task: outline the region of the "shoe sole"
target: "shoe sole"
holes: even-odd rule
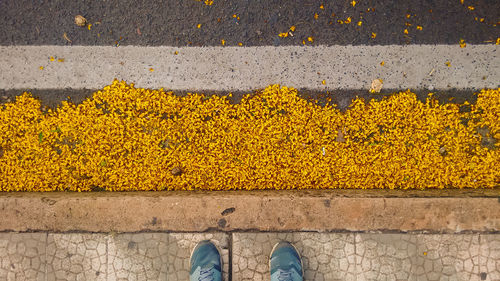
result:
[[[294,244],[287,241],[284,242],[288,242],[295,250],[299,257],[300,265],[301,265],[302,277],[304,276],[304,271],[302,259],[300,252],[299,252]],[[272,250],[270,254],[269,255],[269,270],[271,270],[271,257],[279,243],[284,241],[279,241],[281,242],[278,242],[274,245]]]

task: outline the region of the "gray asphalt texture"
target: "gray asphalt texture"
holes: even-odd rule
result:
[[[304,39],[308,45],[347,45],[428,44],[458,44],[462,38],[468,43],[481,44],[493,44],[500,35],[500,0],[465,0],[463,5],[459,0],[383,0],[377,1],[358,0],[354,8],[349,0],[338,1],[268,0],[214,0],[210,7],[202,1],[190,0],[178,0],[156,1],[151,0],[95,1],[85,1],[1,0],[0,5],[0,45],[119,45],[220,46],[223,38],[228,46],[234,46],[241,42],[243,46],[282,45],[301,45]],[[83,15],[92,25],[91,29],[76,26],[73,19],[77,15]],[[283,39],[277,35],[281,32],[287,32],[292,25],[297,26],[293,35]],[[351,16],[350,24],[338,24],[338,20],[344,20]],[[312,37],[314,42],[307,42],[307,37]],[[63,37],[64,32],[71,43]],[[422,26],[422,30],[417,30],[417,25]],[[376,33],[376,37],[372,39],[372,33]],[[356,25],[361,20],[363,25]],[[314,19],[315,12],[319,18]],[[409,34],[403,33],[406,28]]]

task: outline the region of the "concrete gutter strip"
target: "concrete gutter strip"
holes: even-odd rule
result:
[[[384,79],[384,89],[470,89],[495,88],[500,85],[500,61],[498,45],[467,45],[466,49],[454,45],[321,46],[307,47],[303,46],[223,47],[152,47],[130,46],[119,47],[105,46],[0,46],[0,89],[58,89],[62,88],[85,89],[97,89],[109,84],[116,78],[135,84],[139,87],[179,90],[247,91],[266,87],[270,84],[280,84],[292,87],[317,90],[352,89],[369,89],[373,79]],[[65,62],[57,62],[61,57]],[[50,57],[56,58],[51,62]]]
[[[100,232],[127,232],[150,231],[185,232],[224,231],[318,231],[322,232],[337,231],[394,231],[401,232],[424,231],[444,233],[477,232],[495,232],[500,230],[500,206],[498,190],[491,190],[485,193],[476,192],[471,195],[448,197],[409,197],[397,192],[391,196],[381,197],[366,195],[361,192],[325,191],[201,192],[114,193],[13,193],[0,195],[0,208],[2,215],[0,222],[0,231],[45,231],[58,232],[77,231]]]

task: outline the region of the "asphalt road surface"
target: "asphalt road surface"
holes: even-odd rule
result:
[[[116,45],[221,46],[224,39],[226,46],[235,46],[239,43],[244,46],[286,45],[316,45],[458,44],[462,38],[466,43],[490,44],[500,37],[500,1],[474,0],[444,0],[381,0],[377,1],[369,0],[318,1],[290,0],[214,0],[212,6],[196,0],[170,0],[166,1],[136,0],[112,1],[108,0],[90,1],[60,1],[2,0],[0,4],[0,45]],[[83,15],[92,26],[80,27],[74,24],[75,15]],[[287,37],[279,37],[280,33],[287,33],[293,25],[296,29]],[[307,41],[310,36],[314,42]]]

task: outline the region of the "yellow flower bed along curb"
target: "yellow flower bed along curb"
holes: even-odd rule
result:
[[[0,105],[0,191],[55,191],[59,190],[82,191],[180,190],[201,189],[213,190],[258,189],[398,188],[405,189],[444,188],[494,188],[500,183],[500,151],[496,140],[500,139],[500,89],[480,91],[475,104],[440,104],[430,96],[424,103],[409,91],[397,93],[380,101],[355,99],[346,112],[342,112],[333,105],[322,106],[299,97],[295,89],[273,85],[260,92],[246,95],[239,104],[231,104],[227,97],[192,94],[180,97],[170,92],[137,88],[124,82],[114,81],[112,85],[94,93],[93,97],[78,105],[66,102],[56,109],[43,112],[39,101],[27,93],[17,97],[15,102]]]

